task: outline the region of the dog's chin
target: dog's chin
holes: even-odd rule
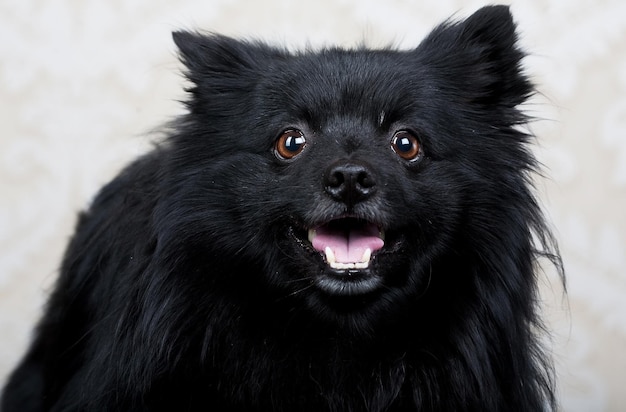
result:
[[[334,296],[354,296],[370,294],[375,292],[381,288],[383,284],[382,278],[373,268],[369,268],[363,269],[351,269],[339,270],[331,268],[324,268],[314,280],[315,286],[323,293]]]

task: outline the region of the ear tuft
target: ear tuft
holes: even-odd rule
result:
[[[516,26],[508,6],[488,6],[478,10],[464,21],[456,22],[448,22],[436,28],[422,43],[417,51],[424,57],[424,64],[436,66],[438,74],[445,76],[447,84],[454,84],[459,92],[464,92],[464,99],[488,106],[498,106],[513,107],[525,101],[533,93],[533,87],[521,70],[521,64],[524,54],[517,45]]]
[[[186,58],[190,57],[192,58],[196,56],[202,42],[201,40],[207,38],[199,34],[186,31],[176,31],[172,33],[172,37],[174,42],[178,48],[182,56]]]
[[[208,58],[207,52],[210,47],[212,40],[211,36],[201,34],[196,32],[181,31],[177,31],[172,33],[173,40],[179,50],[179,58],[184,65],[192,72],[201,68],[203,61]]]
[[[172,33],[173,39],[180,52],[180,60],[187,68],[187,77],[193,82],[197,84],[205,79],[212,77],[219,77],[223,79],[235,77],[258,77],[264,64],[268,63],[268,58],[274,58],[280,52],[262,43],[234,39],[226,36],[214,34],[204,34],[197,32],[177,31]]]
[[[481,44],[488,44],[501,47],[513,47],[517,39],[516,28],[512,15],[508,6],[500,5],[482,7],[469,17],[463,24],[463,30],[462,37],[467,41],[472,41]]]

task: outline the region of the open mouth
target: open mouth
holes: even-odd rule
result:
[[[384,233],[377,225],[360,219],[352,218],[340,218],[308,230],[308,239],[314,249],[323,254],[329,267],[336,270],[363,270],[368,268],[371,262],[373,254],[384,246]]]

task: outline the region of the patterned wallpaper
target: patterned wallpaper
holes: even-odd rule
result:
[[[155,0],[2,0],[0,10],[0,384],[25,347],[31,326],[53,281],[63,248],[72,230],[76,213],[127,161],[148,148],[149,132],[180,112],[181,79],[170,32],[180,28],[201,28],[236,36],[253,36],[294,46],[367,43],[373,45],[415,46],[433,25],[455,13],[464,17],[482,5],[480,1],[324,0],[297,3],[280,0]],[[540,182],[539,189],[560,241],[568,278],[567,296],[548,268],[543,281],[545,311],[554,332],[551,344],[557,361],[562,411],[623,411],[626,404],[626,145],[626,3],[622,0],[513,0],[512,9],[521,29],[523,46],[533,53],[525,62],[542,93],[527,109],[539,119],[532,128],[540,138],[539,157],[546,164],[548,178]]]

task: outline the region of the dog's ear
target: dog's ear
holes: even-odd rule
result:
[[[191,81],[197,84],[207,77],[218,77],[225,78],[244,75],[258,70],[259,64],[268,50],[260,45],[215,34],[203,34],[196,32],[178,31],[172,33],[173,39],[180,52],[180,60],[188,69],[186,74]]]
[[[533,88],[521,69],[521,61],[525,55],[517,45],[518,38],[513,18],[507,6],[488,6],[480,9],[464,21],[456,22],[449,21],[436,28],[420,45],[417,50],[419,56],[426,65],[432,67],[434,77],[444,76],[445,84],[453,84],[456,88],[455,92],[463,97],[465,101],[477,102],[488,106],[495,105],[513,107],[525,101],[533,92]]]
[[[187,69],[184,74],[193,85],[185,90],[191,94],[192,98],[186,105],[194,112],[214,109],[235,107],[232,103],[236,103],[245,100],[243,96],[251,91],[263,72],[268,66],[271,59],[276,57],[281,52],[264,44],[238,40],[225,36],[184,31],[173,32],[173,39],[179,50],[180,59]],[[238,103],[237,108],[242,105]]]

